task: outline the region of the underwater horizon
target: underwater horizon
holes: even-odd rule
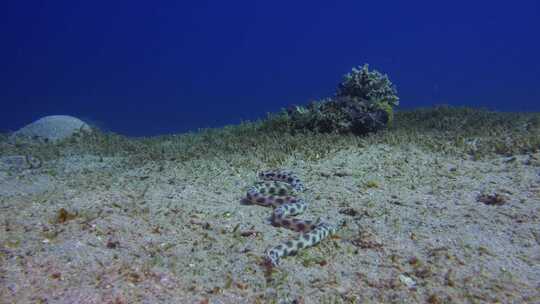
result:
[[[540,3],[528,0],[512,4],[504,1],[435,3],[427,1],[409,2],[394,1],[372,2],[343,1],[331,3],[321,1],[268,3],[260,1],[221,2],[215,1],[145,3],[121,1],[109,2],[81,2],[65,1],[4,4],[0,14],[4,23],[1,29],[3,46],[0,50],[2,110],[0,114],[0,132],[12,132],[46,115],[72,115],[102,129],[130,136],[147,136],[178,133],[260,119],[294,105],[304,106],[313,101],[335,96],[337,86],[351,69],[365,64],[388,76],[397,89],[400,102],[397,111],[442,104],[485,108],[496,111],[540,112],[540,41]]]

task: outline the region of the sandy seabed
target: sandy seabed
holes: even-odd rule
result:
[[[137,168],[124,169],[123,159],[85,155],[65,157],[43,163],[39,168],[15,171],[4,168],[0,172],[0,303],[380,303],[540,303],[540,164],[533,154],[474,160],[427,152],[412,145],[396,147],[382,144],[341,150],[317,161],[304,161],[293,154],[283,164],[300,176],[307,188],[303,195],[310,205],[301,218],[346,219],[346,225],[333,237],[282,261],[279,268],[270,269],[261,262],[267,248],[296,235],[293,231],[271,226],[268,221],[271,209],[242,203],[246,189],[256,181],[257,170],[271,168],[238,168],[219,158],[181,162],[148,163]]]

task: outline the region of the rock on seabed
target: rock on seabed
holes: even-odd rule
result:
[[[76,117],[64,115],[53,115],[41,118],[31,123],[16,131],[10,136],[10,140],[24,139],[39,142],[57,141],[65,139],[82,130],[90,131],[91,129],[89,125]]]

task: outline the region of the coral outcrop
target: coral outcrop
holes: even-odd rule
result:
[[[360,135],[386,128],[393,120],[393,108],[399,104],[399,99],[396,89],[387,76],[375,70],[371,71],[366,63],[363,67],[353,68],[351,72],[345,75],[343,80],[338,86],[335,96],[333,97],[313,102],[306,106],[290,106],[283,114],[280,120],[284,120],[291,131],[306,130],[327,133],[351,133]]]

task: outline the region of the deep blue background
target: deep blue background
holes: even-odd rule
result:
[[[201,127],[216,126],[264,116],[266,112],[275,111],[292,103],[301,104],[313,99],[332,95],[341,77],[353,67],[367,62],[374,68],[388,74],[398,88],[402,108],[442,104],[482,106],[505,111],[540,111],[540,0],[507,1],[259,1],[22,1],[13,0],[0,3],[0,131],[14,130],[44,115],[70,114],[96,122],[109,130],[131,135],[144,135],[180,132]]]

